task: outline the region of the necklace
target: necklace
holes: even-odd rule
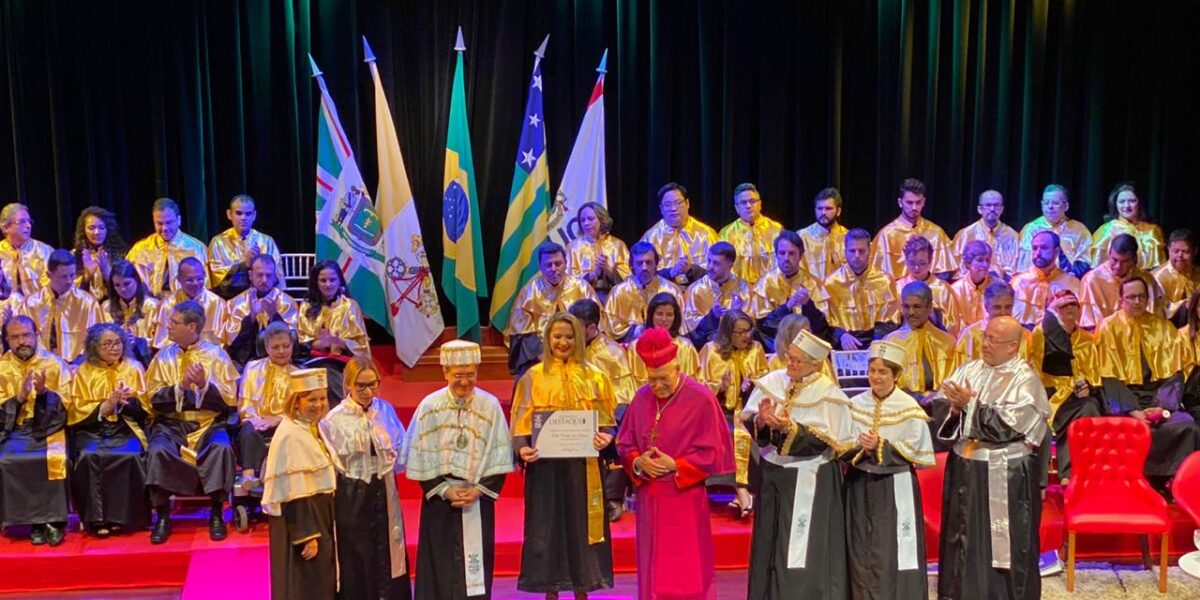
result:
[[[466,401],[462,398],[452,396],[452,400],[456,408],[457,426],[459,430],[456,442],[456,448],[460,450],[467,449],[468,441],[462,421],[462,416]]]
[[[682,387],[682,379],[672,394],[665,402],[660,404],[656,397],[656,412],[654,422],[647,437],[649,446],[653,447],[659,435],[658,430],[658,426],[665,409],[677,398]]]

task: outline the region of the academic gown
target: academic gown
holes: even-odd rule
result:
[[[587,591],[613,587],[611,539],[604,508],[601,473],[598,458],[582,459],[543,459],[526,464],[524,542],[517,588],[524,592]],[[596,368],[573,361],[566,363],[554,359],[549,363],[537,363],[518,382],[513,402],[511,423],[514,450],[531,445],[533,412],[554,410],[594,410],[598,412],[597,424],[601,431],[611,432],[614,426],[615,401],[608,381]]]
[[[1044,389],[1036,372],[1022,358],[1016,357],[995,368],[977,359],[965,364],[946,380],[961,384],[968,382],[977,395],[960,414],[950,414],[938,430],[938,437],[955,443],[953,451],[949,454],[943,488],[943,507],[939,555],[938,598],[969,600],[1000,600],[1040,598],[1039,547],[1041,458],[1036,453],[1046,436],[1049,408]],[[992,523],[1004,524],[993,529]]]
[[[849,548],[850,597],[856,600],[913,599],[928,597],[922,503],[914,469],[934,466],[935,459],[925,412],[915,399],[897,388],[886,399],[878,400],[870,389],[851,399],[852,429],[854,436],[873,431],[879,436],[879,444],[873,453],[860,448],[850,459],[846,479],[847,544]]]
[[[496,397],[476,387],[472,397],[459,404],[447,388],[429,394],[419,405],[407,433],[407,478],[419,482],[424,493],[421,514],[415,597],[419,600],[465,600],[469,598],[491,598],[494,567],[495,506],[507,474],[513,470],[511,441],[502,409]],[[453,507],[443,494],[454,488],[472,486],[480,492],[477,502],[465,509]]]
[[[833,381],[819,371],[795,383],[790,380],[785,370],[771,372],[759,379],[741,416],[750,427],[764,398],[771,398],[789,418],[792,427],[786,433],[763,428],[754,432],[761,457],[761,477],[751,543],[750,568],[747,597],[764,600],[791,598],[839,600],[848,596],[846,540],[842,465],[834,459],[851,447],[849,400]]]
[[[131,529],[144,528],[149,522],[145,456],[147,440],[144,428],[149,418],[150,404],[143,401],[145,388],[144,375],[140,363],[130,357],[112,366],[84,362],[70,381],[68,423],[70,428],[72,465],[70,481],[73,503],[84,525],[112,524]],[[136,394],[115,413],[101,417],[100,406],[122,382]]]
[[[683,377],[679,390],[668,400],[658,400],[647,385],[639,390],[626,413],[617,441],[618,450],[627,473],[637,488],[637,551],[638,597],[642,600],[692,599],[716,600],[716,591],[713,586],[714,566],[710,516],[704,482],[709,477],[734,471],[733,454],[724,418],[711,391],[694,379]],[[647,478],[632,468],[633,461],[654,446],[675,460],[676,471],[659,478]]]
[[[268,517],[272,600],[314,599],[327,600],[334,597],[338,581],[338,555],[334,527],[334,499],[337,488],[332,458],[320,439],[316,425],[283,417],[263,471],[264,487],[262,506]],[[313,540],[317,541],[317,555],[306,561],[301,554],[304,545]]]
[[[390,403],[375,397],[366,409],[352,398],[347,398],[327,414],[320,424],[321,434],[334,460],[338,474],[335,509],[340,579],[339,598],[354,600],[359,598],[405,600],[412,597],[405,543],[404,526],[395,477],[404,467],[404,430]]]
[[[66,403],[61,394],[70,383],[71,374],[68,365],[58,356],[39,348],[29,361],[21,361],[10,351],[0,357],[0,472],[0,527],[21,524],[65,523],[67,519],[67,465],[65,426],[67,418]],[[31,391],[24,403],[18,403],[17,395],[26,374],[34,370],[46,374],[45,391],[39,394]]]

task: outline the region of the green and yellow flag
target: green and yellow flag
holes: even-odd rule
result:
[[[457,332],[460,337],[480,341],[480,321],[477,297],[487,297],[487,286],[483,260],[475,178],[467,115],[463,72],[465,47],[460,26],[455,49],[457,56],[449,115],[445,160],[443,206],[443,244],[444,252],[442,288],[457,311]]]
[[[543,104],[543,83],[540,63],[543,58],[548,40],[548,35],[537,51],[530,83],[515,167],[490,313],[492,326],[500,331],[506,330],[516,297],[525,284],[538,273],[538,265],[532,259],[533,250],[546,238],[546,228],[550,199],[549,177]]]

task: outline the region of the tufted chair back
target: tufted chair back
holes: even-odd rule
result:
[[[1157,496],[1144,478],[1143,471],[1150,444],[1150,430],[1146,424],[1136,419],[1125,417],[1092,417],[1077,420],[1071,424],[1068,435],[1073,461],[1073,471],[1065,495],[1065,504],[1068,510],[1082,496],[1099,494],[1119,495],[1123,492],[1140,495],[1149,493]]]

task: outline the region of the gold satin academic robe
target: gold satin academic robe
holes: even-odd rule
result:
[[[247,362],[238,386],[238,411],[243,422],[253,418],[286,416],[289,396],[289,374],[298,368],[290,363],[281,366],[271,362],[269,356]]]
[[[1013,277],[1010,284],[1014,291],[1014,304],[1012,316],[1025,326],[1040,324],[1044,316],[1047,304],[1054,292],[1064,289],[1069,290],[1079,296],[1081,292],[1081,281],[1072,274],[1064,271],[1055,266],[1048,275],[1035,267],[1022,272]]]
[[[127,253],[126,259],[136,267],[140,276],[152,294],[159,298],[163,297],[164,281],[167,281],[166,289],[173,292],[179,289],[177,273],[179,262],[185,258],[192,257],[207,265],[208,250],[203,242],[180,230],[169,243],[156,233],[150,235],[136,242]],[[208,276],[208,285],[215,285],[211,276]]]
[[[123,384],[132,390],[134,396],[128,400],[132,403],[139,403],[146,414],[151,414],[152,409],[148,399],[145,395],[146,388],[145,375],[141,365],[136,359],[125,358],[114,365],[98,364],[88,361],[82,363],[71,378],[66,397],[68,416],[67,425],[73,426],[87,419],[101,403],[107,400],[113,391]],[[99,418],[113,423],[122,422],[128,427],[130,433],[140,441],[144,451],[148,448],[148,442],[145,432],[137,422],[122,416],[118,412]]]
[[[985,319],[974,324],[963,331],[959,336],[956,343],[956,349],[959,356],[960,364],[964,364],[970,361],[982,358],[982,349],[983,337],[988,321]],[[1022,328],[1022,333],[1018,348],[1018,356],[1027,361],[1031,361],[1031,353],[1032,337],[1029,331]]]
[[[706,343],[699,354],[700,382],[704,384],[713,392],[725,413],[733,419],[732,431],[735,465],[735,483],[744,486],[749,484],[750,451],[754,446],[752,437],[741,421],[741,414],[744,404],[741,389],[743,382],[755,380],[768,372],[766,358],[762,345],[752,340],[751,346],[741,350],[733,350],[728,358],[722,357],[715,342]],[[729,386],[722,392],[720,388],[725,375],[729,374]]]
[[[786,353],[775,352],[767,355],[767,371],[769,372],[787,368],[787,357]],[[836,373],[833,367],[831,358],[827,358],[822,364],[820,372],[828,377],[835,382],[837,381]]]
[[[722,285],[706,275],[690,285],[684,295],[683,313],[684,329],[692,332],[710,312],[715,305],[719,305],[726,309],[730,309],[737,300],[741,310],[748,311],[751,304],[751,290],[746,281],[731,275]]]
[[[251,312],[252,295],[258,293],[254,288],[250,288],[231,299],[227,304],[228,312],[225,334],[226,344],[230,344],[237,338],[241,331],[243,321]],[[275,307],[276,312],[291,329],[295,330],[298,324],[299,312],[296,301],[288,294],[275,287],[260,299]],[[255,318],[261,328],[265,328],[272,318],[265,312],[260,312]]]
[[[21,310],[24,305],[25,299],[21,292],[14,291],[6,298],[0,300],[0,321],[6,320],[5,314],[14,315],[21,314]]]
[[[829,230],[815,222],[798,232],[804,245],[803,263],[808,272],[820,281],[824,280],[845,263],[845,247],[844,239],[848,229],[841,224],[835,222]]]
[[[102,304],[107,297],[108,293],[106,279],[102,270],[98,267],[93,271],[89,272],[84,267],[80,266],[77,270],[77,275],[75,279],[75,285],[94,297],[97,303]]]
[[[552,316],[557,313],[567,311],[571,304],[582,299],[590,299],[603,306],[595,292],[584,280],[569,275],[565,275],[558,286],[551,286],[539,273],[522,288],[513,304],[508,326],[505,332],[506,343],[511,336],[527,334],[541,334]],[[606,329],[608,325],[606,315],[601,312],[601,329]]]
[[[608,378],[617,405],[629,405],[637,389],[625,349],[602,333],[599,333],[588,345],[586,349],[586,361],[601,372]]]
[[[954,337],[965,328],[957,297],[954,293],[949,283],[931,274],[923,283],[927,284],[931,290],[933,302],[933,308],[940,311],[944,328]],[[903,305],[902,291],[905,286],[914,281],[911,276],[907,275],[895,281],[894,288],[895,296],[900,304]],[[897,318],[902,320],[902,316],[898,313]]]
[[[58,394],[66,409],[70,410],[68,393],[73,373],[69,365],[59,356],[39,347],[29,361],[23,361],[10,351],[6,351],[0,358],[0,396],[6,399],[17,396],[26,376],[35,372],[45,374],[45,389]],[[48,480],[61,480],[66,478],[67,463],[66,438],[66,431],[64,427],[46,438],[46,451]],[[35,402],[27,400],[22,405],[14,425],[19,426],[35,415]]]
[[[225,343],[225,332],[228,327],[227,323],[229,316],[227,302],[210,290],[204,289],[199,297],[195,299],[205,310],[205,322],[202,332],[202,338],[210,343],[221,345]],[[186,300],[190,300],[183,291],[179,290],[168,295],[160,300],[156,319],[155,332],[152,345],[156,348],[163,348],[169,343],[167,335],[167,328],[171,312],[175,305]]]
[[[647,312],[649,300],[658,293],[669,293],[674,296],[682,311],[684,303],[682,291],[675,284],[656,274],[644,288],[631,276],[613,288],[604,304],[602,315],[607,316],[608,322],[607,334],[614,339],[622,341],[631,330],[645,323],[648,317]],[[680,334],[687,333],[686,324],[682,324]]]
[[[1098,265],[1107,260],[1109,247],[1113,238],[1121,234],[1130,234],[1136,239],[1138,246],[1138,268],[1149,271],[1166,262],[1166,246],[1162,230],[1157,224],[1146,222],[1133,223],[1120,217],[1102,224],[1093,235],[1093,264]]]
[[[535,412],[559,410],[596,410],[598,428],[616,428],[615,415],[616,402],[609,381],[601,371],[586,364],[581,364],[572,360],[565,363],[553,358],[549,363],[536,363],[518,380],[513,399],[510,421],[512,437],[517,438],[532,436],[532,419]],[[597,543],[604,540],[605,507],[598,458],[587,458],[587,495],[589,543]]]
[[[904,260],[903,246],[912,235],[919,235],[926,238],[932,244],[931,273],[947,273],[958,272],[960,262],[954,258],[952,242],[943,229],[927,219],[921,218],[914,227],[901,216],[883,227],[876,235],[871,244],[871,260],[875,268],[895,279],[907,275],[907,266]]]
[[[1078,296],[1082,311],[1079,325],[1090,330],[1098,327],[1102,320],[1120,309],[1120,278],[1113,274],[1106,262],[1089,271],[1082,279]],[[1139,276],[1145,281],[1150,296],[1147,310],[1161,316],[1165,312],[1161,298],[1163,294],[1154,277],[1135,267],[1129,275]]]
[[[719,239],[734,245],[737,256],[732,273],[752,286],[755,282],[774,265],[774,241],[782,229],[781,224],[761,214],[752,226],[740,218],[720,229]]]
[[[951,291],[955,296],[960,314],[960,330],[984,319],[986,315],[983,305],[983,295],[988,285],[995,281],[989,274],[977,285],[971,282],[970,276],[965,276],[955,281],[951,286]]]
[[[695,379],[699,379],[699,360],[698,353],[691,341],[684,336],[678,336],[672,339],[678,349],[676,359],[682,373]],[[637,340],[633,340],[627,347],[626,354],[633,376],[635,390],[648,383],[648,372],[644,362],[636,352]]]
[[[207,264],[210,275],[208,286],[213,289],[221,283],[234,265],[244,261],[249,248],[257,248],[260,253],[270,255],[275,261],[278,272],[282,276],[282,262],[280,253],[275,241],[272,237],[252,228],[244,238],[232,227],[212,238],[207,250]]]
[[[1032,241],[1035,236],[1042,231],[1051,230],[1060,236],[1060,246],[1063,253],[1071,263],[1082,262],[1090,265],[1098,263],[1093,263],[1092,240],[1092,234],[1084,224],[1078,221],[1066,218],[1056,224],[1051,224],[1044,216],[1040,216],[1024,226],[1020,232],[1019,249],[1017,264],[1017,272],[1022,272],[1033,268],[1032,255]]]
[[[1071,362],[1073,375],[1051,375],[1043,372],[1043,364],[1045,348],[1045,333],[1040,323],[1032,332],[1031,337],[1030,359],[1033,367],[1040,375],[1044,387],[1054,389],[1054,394],[1049,399],[1051,413],[1048,422],[1052,424],[1058,408],[1073,395],[1076,381],[1086,381],[1093,390],[1100,390],[1102,385],[1101,376],[1101,352],[1095,337],[1078,326],[1070,335],[1073,358]]]
[[[38,324],[39,346],[62,356],[69,363],[83,353],[88,328],[97,323],[101,323],[107,320],[102,313],[98,304],[92,295],[73,286],[62,295],[56,297],[51,288],[47,286],[27,297],[21,309],[20,313],[33,319]]]
[[[631,268],[629,264],[630,257],[628,248],[623,241],[609,234],[604,234],[599,240],[593,241],[582,235],[571,241],[567,248],[567,273],[572,276],[583,280],[585,273],[592,272],[600,256],[605,256],[617,275],[619,280],[623,280],[632,274]]]
[[[659,256],[658,270],[669,269],[683,256],[688,256],[691,264],[705,268],[707,264],[707,252],[709,247],[719,239],[716,231],[711,227],[690,216],[680,229],[672,229],[662,219],[644,234],[641,240],[651,243],[656,249]]]
[[[1200,269],[1192,265],[1191,272],[1185,275],[1177,271],[1168,261],[1150,272],[1163,291],[1164,316],[1169,318],[1178,311],[1184,310],[1186,315],[1186,304],[1200,283]]]
[[[0,268],[14,291],[20,292],[22,296],[29,296],[44,286],[48,285],[48,275],[46,269],[46,262],[54,248],[40,241],[33,239],[29,239],[18,249],[13,247],[9,240],[3,238],[0,242]]]
[[[1130,316],[1123,311],[1119,311],[1102,321],[1096,332],[1095,337],[1100,348],[1100,376],[1118,379],[1128,385],[1140,385],[1162,380],[1185,370],[1186,362],[1190,354],[1186,346],[1186,340],[1170,322],[1160,316],[1148,313],[1136,318]],[[1143,357],[1151,370],[1151,381],[1144,381],[1141,361]]]
[[[981,219],[955,233],[953,241],[955,259],[961,263],[965,252],[966,245],[973,241],[983,241],[992,248],[991,270],[996,273],[1006,278],[1017,272],[1017,266],[1019,250],[1019,234],[1015,229],[1001,222],[997,224],[996,229],[990,229]],[[966,266],[961,264],[956,276],[966,276]]]
[[[818,308],[827,315],[830,326],[847,331],[865,331],[874,329],[876,322],[894,322],[898,314],[899,299],[895,295],[892,278],[882,271],[870,266],[860,275],[855,275],[848,265],[843,265],[827,280],[822,288],[822,295],[815,300]]]
[[[801,287],[808,289],[810,298],[819,310],[825,311],[821,303],[824,294],[820,281],[802,267],[790,277],[785,276],[778,267],[774,267],[759,279],[753,288],[748,313],[753,318],[758,320],[768,315],[778,307],[784,305],[794,292]],[[801,307],[797,306],[792,312],[796,314],[801,313]]]
[[[310,344],[319,337],[322,328],[343,340],[352,354],[371,358],[370,341],[365,328],[365,324],[361,308],[354,299],[341,295],[330,305],[323,305],[315,318],[308,317],[311,306],[307,300],[300,302],[297,319],[297,330],[299,343]]]
[[[157,334],[158,323],[157,319],[161,302],[147,294],[142,304],[140,312],[122,300],[108,299],[101,304],[101,312],[105,322],[113,323],[119,325],[131,336],[144,339],[151,345]],[[120,320],[115,320],[112,316],[111,307],[113,302],[120,302]]]
[[[1190,377],[1192,371],[1196,366],[1200,365],[1200,335],[1193,339],[1190,330],[1190,326],[1185,326],[1179,329],[1180,334],[1186,355],[1184,372],[1186,377]]]
[[[184,349],[172,343],[157,353],[146,370],[146,391],[143,402],[150,403],[155,394],[164,388],[173,387],[180,383],[189,367],[194,364],[202,365],[208,378],[208,387],[218,392],[225,405],[232,408],[237,408],[237,384],[239,375],[228,355],[220,346],[202,340]],[[153,412],[156,416],[167,417],[181,421],[189,421],[198,424],[197,429],[187,435],[187,449],[180,448],[185,461],[194,462],[199,444],[219,413],[205,409],[198,410],[185,405],[182,409],[168,413]]]
[[[929,323],[919,329],[911,329],[906,325],[902,328],[887,335],[883,340],[904,346],[907,351],[905,356],[906,360],[896,384],[901,389],[920,394],[940,389],[943,380],[956,370],[961,362],[954,337]],[[932,379],[927,381],[923,361],[928,361]]]

